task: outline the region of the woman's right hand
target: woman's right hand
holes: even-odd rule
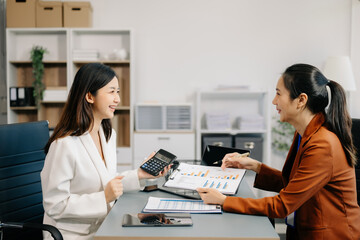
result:
[[[123,185],[121,180],[122,180],[124,176],[116,176],[116,177],[109,181],[109,182],[106,187],[104,192],[105,194],[106,202],[109,203],[115,200],[120,196],[123,194]]]
[[[222,169],[229,168],[235,168],[251,170],[257,173],[259,173],[261,165],[261,162],[258,161],[249,157],[245,157],[240,154],[236,152],[234,153],[232,153],[226,154],[222,160],[222,164],[221,167]]]

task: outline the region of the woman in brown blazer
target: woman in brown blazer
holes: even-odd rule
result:
[[[340,85],[333,81],[329,80],[315,67],[305,64],[297,64],[287,68],[278,81],[276,88],[276,95],[272,101],[280,115],[280,121],[289,123],[294,126],[296,130],[292,144],[282,171],[277,170],[248,157],[242,157],[237,153],[227,154],[223,159],[222,168],[229,167],[241,168],[255,171],[257,173],[254,186],[260,189],[279,192],[277,196],[255,199],[226,196],[214,189],[199,188],[198,191],[206,204],[222,204],[225,211],[249,214],[264,215],[274,218],[287,218],[287,239],[342,239],[360,239],[360,209],[357,203],[355,171],[356,159],[351,134],[351,120],[346,108],[346,99],[344,91]]]

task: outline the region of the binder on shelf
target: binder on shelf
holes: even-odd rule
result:
[[[17,88],[15,87],[10,87],[9,91],[11,92],[9,93],[10,99],[10,106],[13,107],[17,106]]]
[[[11,87],[10,90],[10,105],[11,107],[26,106],[35,106],[35,100],[33,94],[34,88],[32,87]]]

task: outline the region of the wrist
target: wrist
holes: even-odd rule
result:
[[[137,171],[138,179],[141,180],[144,178],[142,172],[140,168],[138,168]]]
[[[256,161],[255,167],[254,171],[258,174],[260,172],[261,166],[262,163],[258,161]]]
[[[227,196],[225,195],[224,194],[221,200],[220,205],[223,206]]]

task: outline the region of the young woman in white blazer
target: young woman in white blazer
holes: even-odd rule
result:
[[[45,148],[46,156],[44,167],[41,173],[41,180],[43,196],[43,205],[45,210],[44,223],[52,225],[58,228],[65,239],[92,239],[97,230],[118,197],[122,195],[123,191],[140,190],[143,185],[140,180],[154,177],[139,168],[134,170],[123,172],[119,176],[116,172],[117,159],[116,154],[116,134],[111,125],[110,119],[114,116],[115,108],[120,102],[118,80],[114,71],[109,67],[99,63],[90,63],[81,67],[76,75],[60,120],[48,142]],[[158,176],[163,176],[169,170],[167,166]],[[44,232],[44,239],[53,239],[48,233]]]

